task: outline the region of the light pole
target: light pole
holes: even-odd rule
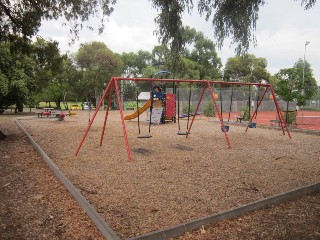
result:
[[[303,65],[303,69],[302,84],[302,88],[303,86],[301,94],[303,95],[305,94],[304,89],[304,85],[305,71],[305,63],[306,49],[307,45],[311,42],[307,41],[305,43],[304,56]]]

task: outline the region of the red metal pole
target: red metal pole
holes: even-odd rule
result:
[[[281,110],[276,98],[274,91],[271,85],[270,88],[273,98],[277,111],[278,115],[281,125],[283,132],[284,136],[285,134],[284,129],[286,130],[290,139],[291,139],[291,135],[289,131],[286,123],[281,113]]]
[[[251,118],[249,123],[251,123],[253,119],[257,113],[259,107],[262,102],[263,99],[265,95],[269,88],[269,86],[267,87],[266,88],[259,102],[253,115]],[[247,132],[249,125],[247,125],[245,132]]]
[[[246,85],[265,86],[265,87],[270,85],[271,84],[253,83],[234,82],[226,82],[211,80],[199,80],[183,79],[185,80],[177,79],[165,79],[147,78],[130,78],[114,77],[116,81],[122,80],[127,81],[144,81],[148,82],[152,81],[161,82],[177,82],[200,83],[209,82],[214,84],[227,85]]]
[[[210,85],[210,83],[208,80],[207,85],[208,83],[208,87],[210,91],[211,97],[213,100],[216,110],[217,113],[219,117],[221,125],[221,130],[222,128],[225,135],[226,140],[229,148],[231,148],[231,145],[229,140],[228,135],[226,131],[225,126],[223,122],[222,115],[221,115],[217,104],[214,96],[214,93]]]
[[[112,79],[113,83],[110,87],[108,102],[107,109],[106,108],[106,113],[103,127],[101,136],[100,141],[100,146],[102,146],[102,143],[104,135],[106,124],[108,116],[109,109],[110,107],[110,103],[112,99],[112,96],[114,88],[114,79],[113,81]]]
[[[122,104],[119,92],[117,80],[115,79],[114,78],[114,83],[116,91],[117,98],[120,111],[120,113],[122,124],[124,136],[126,148],[128,157],[128,160],[130,163],[131,159],[131,155],[129,143],[125,125],[123,113]]]
[[[111,79],[108,85],[103,94],[102,98],[101,98],[99,103],[97,107],[96,105],[96,110],[90,121],[88,126],[85,132],[85,133],[82,138],[75,153],[75,156],[77,156],[88,133],[95,118],[98,112],[101,105],[102,105],[103,99],[104,99],[106,95],[108,90],[109,90],[109,89],[112,81]]]
[[[284,126],[283,124],[283,120],[280,107],[278,104],[279,103],[275,100],[276,98],[275,94],[272,92],[271,93],[273,97],[274,102],[276,107],[277,115],[278,113],[279,123],[282,129],[283,133],[284,136],[285,134]]]
[[[200,99],[199,100],[193,116],[189,129],[187,129],[187,133],[186,138],[187,138],[191,130],[191,128],[195,119],[196,116],[201,102],[206,88],[204,85],[203,88],[202,92],[200,96]]]

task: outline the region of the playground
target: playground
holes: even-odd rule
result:
[[[125,124],[131,152],[131,162],[128,161],[127,150],[119,111],[109,111],[102,146],[99,144],[106,114],[103,110],[97,114],[79,154],[75,158],[74,153],[88,126],[88,112],[78,111],[75,116],[65,118],[65,122],[50,118],[32,118],[19,121],[61,170],[91,203],[117,234],[123,238],[132,237],[226,210],[296,188],[319,182],[320,171],[319,160],[320,136],[291,131],[291,139],[278,128],[262,127],[250,128],[245,133],[246,125],[235,123],[231,125],[228,134],[232,149],[228,146],[218,118],[208,118],[200,115],[195,118],[189,137],[177,135],[177,123],[171,122],[164,124],[152,124],[151,129],[152,138],[138,138],[138,119],[126,120]],[[149,123],[140,120],[140,134],[147,134],[149,130]],[[180,120],[181,129],[186,129],[187,117]],[[130,115],[134,111],[125,111],[124,116]],[[258,118],[264,115],[259,113]]]

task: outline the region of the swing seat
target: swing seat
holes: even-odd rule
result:
[[[188,132],[187,131],[183,132],[185,131],[179,131],[178,130],[177,135],[188,135]],[[190,133],[189,132],[189,134],[190,134]]]
[[[249,128],[256,128],[256,123],[254,122],[250,122],[248,125]]]
[[[226,132],[228,132],[230,127],[231,126],[226,125],[223,127],[225,128],[221,127],[221,131],[224,132],[224,128]]]
[[[151,138],[153,136],[149,135],[140,135],[136,138]]]

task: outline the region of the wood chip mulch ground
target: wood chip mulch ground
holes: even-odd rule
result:
[[[189,139],[176,135],[177,125],[172,123],[152,126],[152,139],[137,139],[137,121],[130,121],[126,123],[132,154],[132,162],[128,163],[124,142],[119,112],[110,112],[103,144],[100,148],[99,143],[104,116],[103,112],[99,113],[78,156],[73,155],[88,124],[88,113],[80,110],[75,117],[68,117],[63,121],[47,118],[41,119],[34,117],[20,121],[22,124],[57,165],[80,190],[119,235],[124,238],[135,236],[181,223],[189,220],[216,213],[282,192],[320,181],[320,137],[295,132],[291,140],[280,131],[268,129],[250,129],[246,134],[242,126],[231,126],[229,135],[233,148],[229,150],[218,124],[202,119],[195,122]],[[2,153],[0,157],[0,189],[5,197],[1,199],[0,228],[0,238],[7,239],[102,239],[98,231],[68,193],[51,173],[15,125],[11,116],[2,115],[0,125],[8,137],[0,143]],[[181,239],[240,239],[275,238],[289,239],[294,234],[299,234],[307,239],[319,239],[319,193],[300,200],[250,214],[184,235]],[[142,132],[147,134],[148,126],[142,123]],[[290,232],[291,226],[298,228],[296,232]],[[185,129],[186,121],[181,122]]]

